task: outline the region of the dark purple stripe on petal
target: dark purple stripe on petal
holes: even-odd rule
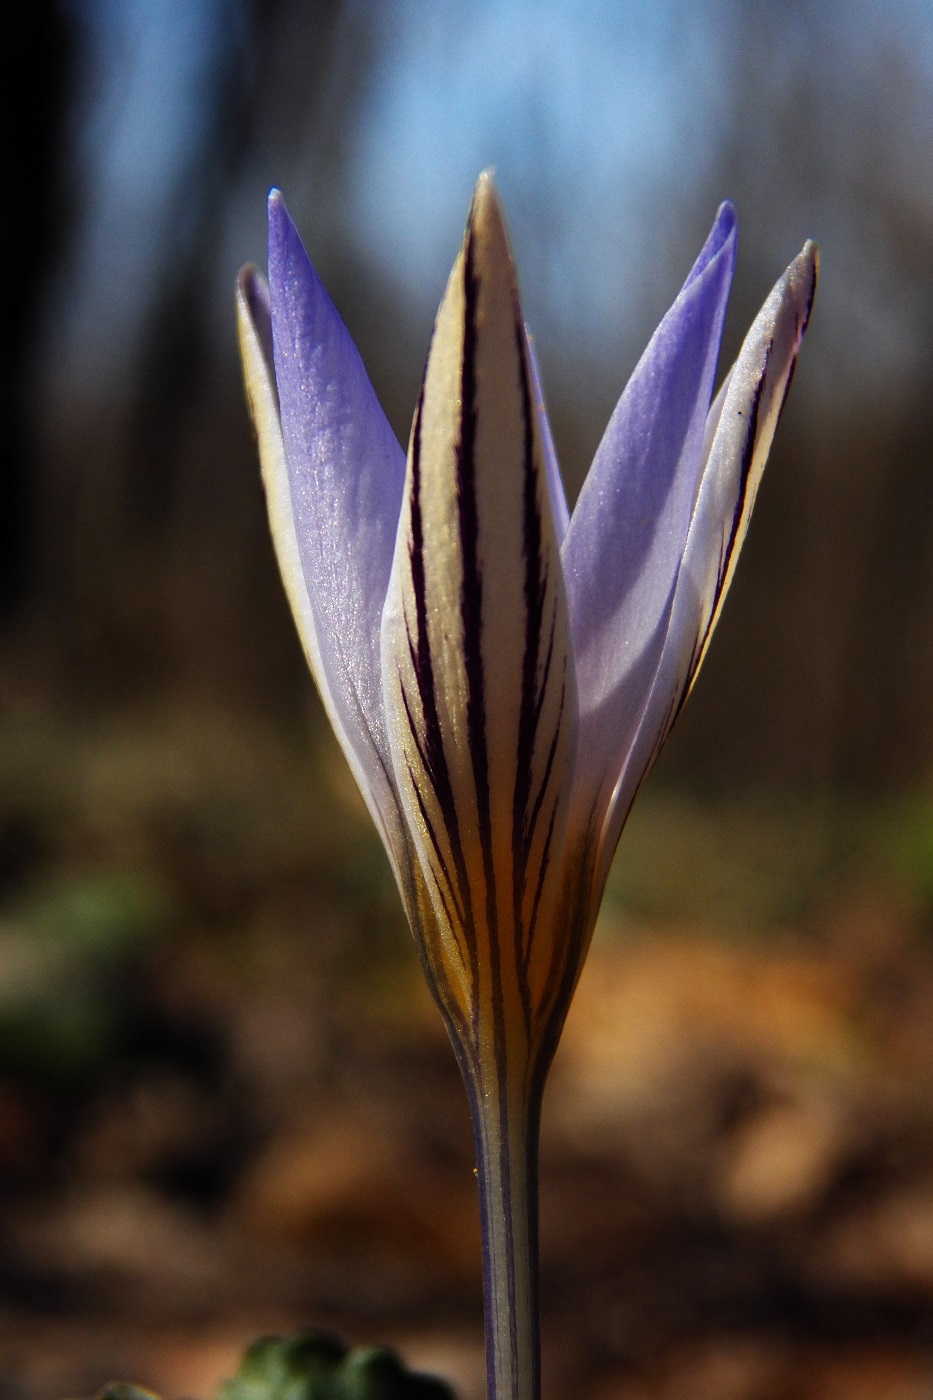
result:
[[[486,728],[484,666],[482,648],[483,586],[479,563],[479,526],[475,460],[477,427],[476,386],[477,327],[476,323],[479,282],[473,267],[473,237],[471,232],[467,239],[464,268],[465,317],[461,386],[460,434],[457,449],[457,501],[462,570],[460,601],[464,648],[464,664],[467,682],[467,724],[477,801],[480,837],[487,860],[491,860],[491,829],[488,751]],[[493,899],[491,868],[487,885],[487,904]]]
[[[416,612],[416,639],[413,645],[409,634],[409,645],[412,649],[412,662],[422,710],[423,730],[421,736],[409,712],[408,721],[427,774],[432,784],[445,825],[455,864],[459,902],[464,912],[463,927],[468,946],[471,976],[471,999],[475,1005],[478,980],[476,940],[472,901],[456,807],[439,716],[428,624],[421,497],[421,431],[423,390],[416,408],[412,434],[411,461],[411,539],[409,552],[412,583]]]
[[[508,1149],[509,1138],[505,1018],[492,840],[490,791],[482,638],[482,580],[479,563],[479,527],[476,476],[477,400],[476,388],[477,318],[480,284],[475,268],[475,237],[471,221],[464,252],[464,335],[461,374],[461,415],[457,459],[458,479],[457,502],[462,565],[461,610],[467,690],[467,727],[477,805],[478,824],[486,890],[486,919],[490,964],[494,1051],[499,1089],[499,1164],[503,1195],[509,1200],[511,1171]],[[514,1243],[510,1237],[506,1250],[504,1287],[511,1296],[515,1288]],[[513,1335],[513,1374],[518,1374],[517,1340]]]
[[[558,599],[555,595],[552,607],[549,634],[548,648],[546,653],[535,707],[534,720],[535,729],[539,723],[541,714],[546,696],[548,683],[554,652],[558,611]],[[566,677],[566,663],[565,665],[565,679]]]
[[[565,676],[562,688],[557,717],[539,791],[529,814],[526,807],[525,816],[525,846],[527,855],[530,850],[540,813],[550,784],[550,780],[557,751],[563,719],[566,693],[566,665]]]
[[[523,323],[517,306],[515,312],[515,341],[520,383],[523,437],[522,524],[525,631],[517,744],[517,757],[513,801],[512,838],[513,921],[516,969],[524,967],[523,947],[529,943],[530,932],[523,929],[523,910],[528,864],[535,823],[529,814],[537,725],[544,699],[545,690],[538,677],[546,588],[543,560],[543,531],[534,458],[533,408],[524,349]],[[531,1033],[531,993],[526,979],[520,977],[520,990],[527,1032]]]
[[[494,997],[498,997],[498,1013],[501,1017],[501,974],[493,861],[488,750],[486,727],[484,666],[482,648],[482,615],[483,593],[479,559],[479,526],[475,460],[477,427],[476,380],[478,279],[474,267],[474,240],[472,229],[467,236],[464,263],[464,286],[465,306],[463,356],[461,371],[461,401],[460,432],[457,447],[457,501],[462,570],[460,600],[467,693],[467,729],[476,797],[479,832],[486,889],[486,916],[491,959]]]
[[[457,920],[457,925],[454,929],[455,937],[465,926],[465,913],[461,905],[456,885],[450,871],[432,820],[414,773],[409,765],[409,775],[419,811],[430,839],[437,863],[444,878]],[[403,685],[400,681],[400,690],[406,717],[412,737],[423,763],[421,744],[408,696]],[[445,899],[445,911],[450,912]]]
[[[550,853],[557,813],[558,804],[556,799],[552,807],[539,868],[534,897],[530,914],[523,952],[522,965],[526,975],[529,968],[535,928],[546,876],[550,861]]]

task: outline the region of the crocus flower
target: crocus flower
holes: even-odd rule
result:
[[[490,1395],[528,1400],[538,1395],[536,1195],[537,1128],[544,1080],[588,945],[613,852],[632,802],[693,684],[730,582],[812,303],[818,255],[809,242],[776,284],[714,399],[714,377],[736,248],[736,214],[725,203],[683,287],[655,333],[615,410],[572,515],[568,512],[501,212],[491,178],[484,174],[477,186],[463,243],[439,309],[406,459],[387,422],[350,337],[310,262],[278,192],[270,196],[269,286],[253,268],[244,269],[237,288],[241,344],[278,561],[304,648],[327,711],[387,850],[432,990],[446,1022],[471,1100],[481,1197]]]

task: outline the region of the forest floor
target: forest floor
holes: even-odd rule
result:
[[[483,1369],[476,1192],[465,1099],[443,1030],[423,984],[386,865],[334,750],[226,719],[174,715],[70,727],[33,717],[0,724],[0,1396],[23,1400],[90,1396],[107,1379],[130,1379],[165,1396],[209,1400],[256,1335],[325,1325],[354,1343],[389,1342],[414,1366],[447,1376],[464,1400],[481,1400]],[[542,1300],[545,1400],[931,1400],[933,1384],[933,810],[918,800],[871,808],[693,800],[649,788],[632,821],[548,1088],[542,1146]]]

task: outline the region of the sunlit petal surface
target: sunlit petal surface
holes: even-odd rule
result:
[[[266,501],[282,579],[309,665],[329,703],[329,692],[326,677],[321,666],[313,610],[305,581],[294,521],[290,483],[280,420],[273,361],[271,317],[268,287],[255,267],[245,267],[240,274],[237,285],[237,311],[239,340],[251,417],[257,436]]]
[[[389,766],[379,658],[379,628],[394,548],[404,477],[404,455],[380,407],[354,344],[312,266],[279,194],[270,197],[269,273],[275,373],[289,477],[294,530],[319,649],[319,665],[362,789],[374,793],[379,810],[385,810]]]
[[[654,335],[617,406],[580,495],[562,550],[577,667],[581,713],[579,798],[588,810],[603,810],[634,736],[666,634],[672,594],[699,486],[704,433],[735,257],[735,215],[730,205],[722,205],[708,240],[677,298]]]
[[[679,571],[669,625],[651,691],[628,762],[620,780],[602,840],[602,874],[608,868],[620,831],[642,780],[660,750],[692,686],[704,658],[734,572],[775,431],[793,377],[798,351],[808,323],[816,286],[819,258],[814,244],[808,243],[773,289],[747,335],[736,362],[710,410],[702,480]]]
[[[512,265],[499,207],[490,182],[480,181],[464,246],[441,305],[413,429],[399,539],[383,624],[383,661],[387,716],[397,783],[444,935],[441,947],[427,950],[445,1006],[471,1056],[479,1061],[493,1045],[501,1078],[510,1054],[524,1076],[530,1051],[549,1009],[561,947],[555,945],[555,921],[575,728],[576,698],[558,545],[535,390]]]

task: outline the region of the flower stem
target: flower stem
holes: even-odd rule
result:
[[[541,1092],[528,1101],[503,1104],[491,1095],[483,1097],[475,1113],[474,1130],[479,1181],[483,1246],[483,1276],[488,1400],[540,1400],[540,1356],[538,1286],[538,1147]]]

